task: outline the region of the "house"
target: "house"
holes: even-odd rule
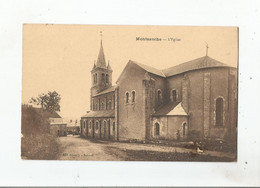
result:
[[[67,124],[63,122],[63,120],[61,116],[56,112],[51,110],[44,110],[40,108],[35,108],[39,113],[40,114],[41,114],[43,119],[47,119],[50,125],[50,133],[54,135],[61,136],[66,136],[66,130]]]
[[[67,122],[67,127],[66,128],[67,134],[74,134],[79,135],[80,131],[80,126],[76,123],[79,121],[75,120],[76,121],[70,120],[71,121]]]
[[[130,60],[124,69],[116,82],[116,85],[112,86],[112,69],[109,63],[106,63],[102,42],[97,60],[91,71],[92,83],[90,101],[90,111],[81,117],[81,136],[101,139],[124,140],[184,140],[196,137],[210,139],[236,139],[237,117],[237,68],[231,67],[208,56],[201,57],[166,69],[161,70]]]

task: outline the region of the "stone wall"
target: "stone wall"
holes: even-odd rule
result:
[[[144,76],[146,72],[133,63],[129,63],[126,68],[128,70],[123,72],[119,81],[117,84],[118,86],[118,111],[117,109],[118,122],[119,140],[145,140],[145,118],[144,103],[145,99],[143,95],[143,84]],[[135,91],[135,102],[132,102],[132,91]],[[129,103],[126,102],[126,95],[127,91],[129,94]]]

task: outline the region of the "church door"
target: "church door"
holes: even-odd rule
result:
[[[88,130],[89,132],[88,128],[89,130],[88,123],[88,119],[86,122],[86,135],[88,138]]]
[[[105,138],[106,140],[107,136],[107,126],[106,128],[107,124],[106,126],[106,121],[104,121],[104,129],[103,138]]]
[[[99,134],[99,138],[102,138],[102,125],[100,120]]]
[[[108,130],[107,128],[108,132],[108,139],[110,139],[110,120],[108,120]]]
[[[92,126],[92,138],[94,138],[95,128],[94,120],[93,119]]]
[[[184,140],[187,136],[187,123],[185,121],[183,124],[183,138]]]

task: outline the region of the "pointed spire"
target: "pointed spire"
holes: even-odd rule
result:
[[[96,60],[94,60],[93,70],[94,69],[96,68]]]
[[[112,70],[111,65],[110,67],[109,59],[108,62],[107,69]]]
[[[99,53],[96,66],[102,68],[106,68],[106,64],[104,52],[102,43],[102,39],[101,41],[101,44]]]

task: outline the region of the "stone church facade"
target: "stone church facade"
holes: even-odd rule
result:
[[[188,140],[192,137],[229,140],[230,138],[235,139],[237,134],[237,68],[231,67],[207,56],[206,56],[165,69],[161,70],[145,65],[130,60],[124,69],[116,82],[116,85],[112,86],[112,69],[109,63],[106,63],[102,42],[97,61],[94,65],[91,71],[92,81],[90,100],[90,110],[85,115],[81,117],[81,137],[118,140]]]

